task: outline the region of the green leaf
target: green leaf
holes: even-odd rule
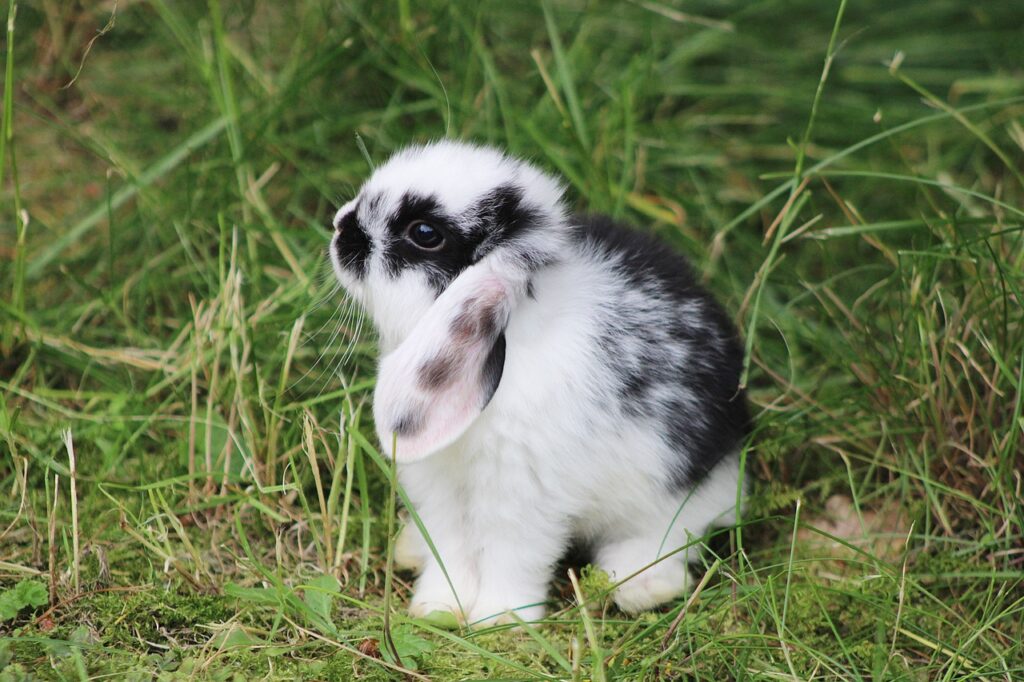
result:
[[[233,625],[217,632],[210,638],[209,643],[210,646],[217,649],[239,648],[249,648],[265,644],[264,640],[259,639],[248,632],[241,626],[237,624]]]
[[[244,587],[237,584],[228,582],[224,587],[224,594],[244,602],[252,603],[267,606],[277,606],[281,601],[278,594],[275,590],[268,588],[258,588]]]
[[[37,580],[22,580],[12,588],[0,593],[0,621],[11,620],[15,618],[21,610],[27,607],[39,607],[48,603],[48,592],[46,586]]]
[[[46,605],[49,600],[48,590],[42,582],[34,580],[22,580],[14,587],[14,592],[20,603],[24,606],[40,607]]]
[[[17,603],[12,590],[0,594],[0,621],[10,620],[15,618],[21,607]]]
[[[448,630],[458,630],[460,627],[460,623],[454,614],[449,611],[438,610],[430,612],[420,618],[416,619],[432,626]]]
[[[392,629],[391,636],[398,654],[402,661],[402,665],[415,670],[414,662],[421,656],[434,650],[436,645],[415,633],[411,625],[402,625]],[[384,660],[393,663],[397,663],[387,646],[381,646],[380,651]],[[382,636],[379,641],[385,642]]]
[[[340,587],[337,579],[333,575],[325,574],[316,578],[303,587],[304,598],[310,609],[327,622],[331,622],[331,609],[333,601],[340,593]]]

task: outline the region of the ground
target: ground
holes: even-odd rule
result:
[[[0,234],[0,679],[395,679],[1024,679],[1024,390],[1024,244],[1024,44],[1015,3],[776,1],[320,2],[41,2],[12,3],[6,32]],[[368,417],[375,353],[372,335],[334,286],[323,257],[329,216],[389,152],[407,143],[446,135],[499,144],[565,177],[574,208],[613,214],[666,237],[691,258],[743,330],[756,429],[744,454],[751,495],[742,524],[708,537],[696,595],[633,619],[610,607],[607,577],[584,566],[560,568],[548,620],[530,627],[468,631],[404,617],[410,579],[387,562],[396,500]]]

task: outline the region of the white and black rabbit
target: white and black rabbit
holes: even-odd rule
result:
[[[665,243],[602,218],[569,216],[560,183],[534,166],[489,148],[449,140],[404,149],[377,169],[355,197],[336,213],[330,256],[339,281],[373,318],[382,345],[373,410],[382,448],[397,460],[398,474],[441,559],[443,570],[414,525],[403,530],[395,551],[399,565],[420,570],[409,611],[415,616],[442,610],[470,624],[508,622],[510,611],[527,621],[541,617],[554,566],[572,542],[591,546],[596,563],[618,581],[652,565],[617,588],[614,601],[627,613],[654,607],[686,592],[689,581],[686,552],[657,561],[715,525],[733,521],[740,486],[738,453],[750,424],[745,394],[738,388],[742,351],[729,318],[697,281],[685,261]]]

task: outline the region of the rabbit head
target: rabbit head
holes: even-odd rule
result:
[[[405,339],[439,295],[467,268],[484,260],[503,261],[510,270],[519,269],[525,274],[557,258],[566,232],[561,185],[528,163],[507,156],[494,149],[451,141],[443,141],[404,149],[377,168],[355,197],[337,211],[333,221],[335,234],[329,251],[336,275],[346,289],[372,317],[386,352]]]
[[[516,305],[529,290],[531,274],[541,267],[557,261],[569,234],[559,183],[530,164],[485,147],[445,141],[404,149],[377,169],[355,197],[336,213],[330,255],[338,280],[372,317],[380,338],[382,355],[373,407],[382,444],[390,454],[393,441],[402,459],[414,459],[434,452],[456,439],[485,407],[499,383],[504,359],[504,329]]]

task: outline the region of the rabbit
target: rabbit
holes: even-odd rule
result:
[[[741,378],[742,352],[735,327],[679,254],[657,238],[598,216],[572,216],[565,207],[563,184],[534,165],[487,146],[444,140],[405,148],[390,157],[334,216],[329,256],[339,282],[371,318],[378,333],[380,357],[372,409],[382,451],[395,460],[399,480],[432,543],[430,548],[417,526],[407,525],[394,548],[397,565],[418,571],[408,613],[418,618],[438,611],[475,626],[542,619],[554,567],[572,542],[591,547],[596,564],[618,583],[612,599],[626,614],[651,609],[687,593],[695,550],[674,553],[715,526],[735,522],[742,493],[739,454],[752,426]]]

